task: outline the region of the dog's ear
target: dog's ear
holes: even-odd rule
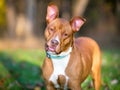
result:
[[[59,13],[57,6],[53,3],[50,3],[47,8],[47,12],[46,19],[47,23],[49,23],[53,20],[58,17]]]
[[[80,27],[85,23],[86,19],[79,17],[74,17],[70,22],[72,29],[74,32],[79,31]]]

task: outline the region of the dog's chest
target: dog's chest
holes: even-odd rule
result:
[[[64,75],[66,79],[65,85],[64,86],[64,90],[67,86],[67,83],[69,78],[68,77],[65,72],[67,66],[69,61],[70,55],[71,54],[68,55],[63,58],[52,58],[53,67],[54,69],[52,75],[51,75],[49,80],[53,82],[56,88],[60,88],[59,83],[58,85],[57,81],[59,75]]]

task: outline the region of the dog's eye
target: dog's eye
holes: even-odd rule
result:
[[[55,30],[53,28],[49,28],[49,31],[52,32]]]
[[[66,37],[69,35],[66,33],[64,33],[63,36]]]

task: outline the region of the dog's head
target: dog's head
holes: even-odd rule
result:
[[[62,18],[58,18],[59,14],[59,12],[57,6],[53,4],[49,4],[47,9],[47,13],[46,17],[47,25],[45,32],[46,44],[46,51],[53,52],[51,53],[57,54],[61,54],[59,53],[64,52],[68,50],[68,48],[72,46],[73,42],[73,36],[74,32],[75,32],[79,31],[80,27],[84,24],[85,20],[85,19],[79,17],[75,17],[69,21],[66,20]]]

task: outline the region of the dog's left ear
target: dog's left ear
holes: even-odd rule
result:
[[[50,3],[47,8],[47,12],[46,19],[47,23],[49,23],[53,20],[57,18],[59,16],[59,12],[57,7],[54,3]]]
[[[74,17],[70,22],[72,29],[74,32],[79,31],[80,27],[85,23],[86,19],[79,17]]]

